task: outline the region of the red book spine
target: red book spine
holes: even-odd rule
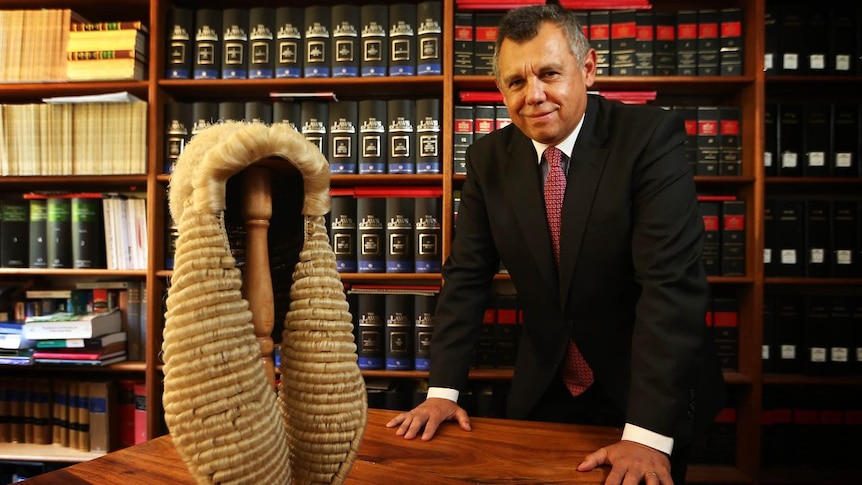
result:
[[[141,381],[134,383],[134,444],[139,444],[147,441],[147,399],[146,384]]]
[[[118,437],[120,447],[126,447],[135,445],[135,381],[126,379],[122,379],[118,381],[118,393],[117,397],[118,403],[118,424],[119,428]]]

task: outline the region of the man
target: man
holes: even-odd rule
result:
[[[608,463],[612,467],[605,484],[684,484],[688,447],[694,434],[710,424],[723,403],[724,383],[706,332],[704,317],[709,290],[701,259],[703,225],[697,210],[695,187],[683,151],[685,133],[682,119],[675,113],[652,107],[626,106],[586,93],[595,80],[596,59],[573,13],[552,4],[511,10],[501,22],[495,57],[495,78],[514,123],[480,139],[469,148],[456,235],[443,272],[444,282],[435,316],[428,399],[408,413],[401,413],[387,424],[405,438],[431,439],[443,420],[456,420],[465,431],[471,429],[467,413],[457,405],[458,390],[465,387],[487,295],[501,259],[507,269],[523,306],[524,324],[506,411],[510,418],[623,426],[622,440],[588,455],[577,467],[583,472]],[[558,147],[563,157],[543,156],[547,146]],[[581,363],[581,370],[571,379],[567,362]],[[553,204],[555,190],[564,201],[561,210]]]

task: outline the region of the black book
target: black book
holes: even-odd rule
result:
[[[775,2],[766,2],[764,17],[764,72],[768,75],[778,74],[780,67],[778,36],[779,30],[778,26],[779,18],[778,4]]]
[[[29,203],[29,221],[28,244],[29,268],[40,269],[47,268],[48,264],[47,259],[47,238],[46,234],[47,214],[47,201],[45,197],[36,195],[28,199]],[[0,237],[2,237],[2,229],[0,229]]]
[[[778,20],[777,24],[778,34],[778,50],[776,58],[780,63],[778,67],[780,67],[779,74],[788,75],[796,75],[807,72],[803,63],[806,54],[805,46],[808,35],[805,29],[805,19],[804,4],[792,2],[781,2],[778,8]]]
[[[363,4],[360,8],[360,19],[361,31],[360,38],[362,51],[360,61],[361,77],[382,77],[388,74],[389,53],[388,48],[388,27],[389,7],[384,4]]]
[[[778,172],[778,104],[773,102],[767,102],[765,106],[763,119],[764,137],[764,151],[763,156],[764,172],[766,176],[775,176]]]
[[[721,202],[713,201],[698,201],[698,208],[703,220],[704,232],[704,240],[702,254],[702,259],[707,276],[721,276],[721,230],[720,226],[721,214]]]
[[[332,249],[335,255],[337,271],[342,272],[353,273],[357,271],[357,253],[356,249],[357,233],[356,217],[357,213],[357,200],[351,195],[339,195],[331,198],[332,204],[330,219],[330,232]]]
[[[473,15],[473,58],[472,63],[474,75],[492,75],[492,70],[494,48],[498,34],[498,27],[499,23],[502,18],[502,14],[498,12],[475,12]]]
[[[635,64],[634,75],[650,76],[655,74],[655,53],[654,51],[656,42],[655,37],[654,14],[650,11],[636,11],[635,16],[635,27],[636,31],[635,42]]]
[[[416,4],[396,3],[389,6],[389,42],[390,40],[388,71],[390,76],[411,76],[416,74]]]
[[[225,8],[223,12],[223,43],[221,65],[221,75],[223,79],[247,79],[247,63],[249,12],[243,8]]]
[[[684,76],[695,76],[699,73],[697,71],[698,49],[698,14],[697,10],[681,10],[676,13],[676,57],[677,75]]]
[[[433,336],[434,318],[437,299],[436,295],[414,295],[414,328],[415,332],[414,341],[415,346],[414,355],[414,369],[427,371],[430,367],[430,344]]]
[[[853,330],[853,334],[850,349],[850,354],[849,358],[851,368],[850,372],[857,375],[862,374],[862,298],[857,297],[849,302],[851,309],[851,323]]]
[[[668,76],[676,75],[677,71],[676,54],[676,19],[674,13],[669,13],[655,12],[653,16],[655,28],[654,60],[655,66],[655,75]]]
[[[773,204],[773,232],[767,235],[773,258],[771,275],[783,277],[800,277],[805,276],[806,265],[804,252],[805,236],[805,222],[804,201],[796,199],[774,199]]]
[[[745,251],[746,243],[746,204],[744,200],[722,201],[722,219],[721,252],[722,276],[744,276],[746,269]]]
[[[331,7],[322,5],[306,6],[304,12],[305,35],[304,40],[304,77],[313,78],[330,77],[331,31]]]
[[[496,110],[494,105],[477,104],[473,106],[473,141],[476,141],[495,130],[496,124],[495,118],[496,116]]]
[[[275,21],[276,31],[274,61],[276,78],[300,78],[303,74],[303,56],[305,52],[302,37],[304,30],[304,21],[305,15],[303,7],[277,6],[275,13]]]
[[[609,56],[610,74],[616,76],[626,76],[635,74],[636,56],[636,11],[632,9],[616,9],[610,11],[610,47]]]
[[[176,246],[179,233],[178,225],[171,216],[169,208],[165,206],[165,216],[164,214],[165,228],[165,269],[170,270],[174,269],[175,265]]]
[[[740,108],[737,106],[723,106],[719,108],[719,150],[718,175],[729,176],[737,176],[741,174]]]
[[[473,365],[478,368],[492,368],[497,367],[496,338],[495,336],[496,324],[496,311],[493,300],[489,300],[486,305],[479,331],[479,335],[474,352],[474,361]]]
[[[244,120],[249,123],[260,123],[268,125],[272,123],[272,104],[267,101],[262,101],[256,100],[254,101],[246,101],[244,104]]]
[[[195,12],[195,37],[194,44],[193,79],[219,79],[222,48],[220,37],[222,30],[222,12],[216,9],[208,8],[197,8]]]
[[[73,267],[72,253],[71,214],[71,198],[57,196],[47,198],[47,217],[46,232],[48,239],[47,245],[48,267],[54,269],[68,269]]]
[[[358,224],[357,269],[359,273],[381,273],[386,272],[386,254],[387,250],[386,235],[386,211],[387,199],[380,197],[357,197],[357,218]]]
[[[249,11],[249,35],[247,59],[247,73],[249,79],[268,79],[274,77],[275,55],[274,57],[276,20],[275,9],[270,7],[251,7]]]
[[[415,252],[414,256],[415,268],[415,273],[437,273],[441,271],[442,263],[442,224],[441,199],[436,197],[416,197],[414,204]]]
[[[473,142],[474,122],[472,105],[455,105],[453,111],[453,173],[458,174],[466,174],[466,151]]]
[[[272,105],[272,115],[273,123],[281,123],[286,124],[296,131],[301,133],[301,103],[290,101],[275,101]]]
[[[720,35],[719,30],[721,18],[719,10],[715,9],[700,9],[697,14],[698,22],[697,49],[697,74],[701,76],[715,76],[720,74],[719,67],[719,63]]]
[[[417,33],[416,41],[417,49],[416,75],[442,75],[442,53],[443,49],[442,34],[442,2],[438,0],[429,0],[418,3],[416,7]]]
[[[804,27],[806,37],[805,46],[806,51],[803,63],[803,70],[806,74],[813,75],[825,75],[829,73],[828,65],[829,55],[829,39],[830,21],[829,8],[822,5],[811,4],[804,9]]]
[[[318,147],[324,157],[328,159],[328,143],[327,134],[329,103],[320,101],[302,101],[300,107],[300,120],[301,132],[306,139]]]
[[[385,100],[375,99],[362,99],[358,104],[359,137],[358,141],[360,149],[358,155],[358,170],[360,174],[386,174],[386,157],[385,152],[387,144],[386,136],[387,124],[387,104]]]
[[[164,142],[165,147],[164,172],[168,174],[172,173],[178,158],[183,151],[191,136],[192,122],[192,104],[176,101],[168,101],[165,107]]]
[[[596,66],[596,76],[605,76],[610,74],[610,60],[611,50],[610,41],[611,35],[610,31],[611,25],[610,10],[589,10],[589,39],[591,46],[595,49],[597,57]]]
[[[832,255],[830,238],[831,224],[831,209],[829,200],[815,199],[805,199],[805,261],[806,267],[805,276],[814,278],[830,277],[831,265],[830,259]]]
[[[357,173],[357,158],[356,148],[357,144],[358,102],[347,100],[330,103],[328,116],[330,127],[328,135],[328,148],[331,172],[335,174],[352,174]]]
[[[102,223],[103,217],[102,201],[101,197],[80,196],[71,198],[71,222],[70,226],[71,232],[72,268],[80,269],[105,268],[105,262],[103,257],[106,253],[104,231]]]
[[[331,7],[331,23],[332,27],[331,40],[331,68],[332,78],[359,77],[360,57],[360,40],[359,33],[361,28],[360,19],[360,7],[356,5],[339,3]]]
[[[192,55],[194,44],[193,34],[195,26],[195,11],[190,8],[172,6],[168,8],[166,28],[167,40],[166,72],[165,77],[169,79],[187,79],[191,77],[192,69]]]
[[[720,362],[722,368],[726,370],[738,370],[739,366],[738,362],[739,336],[739,301],[735,298],[716,297],[712,301],[713,324],[712,329],[713,339]]]
[[[441,100],[437,98],[422,98],[415,101],[416,114],[416,174],[442,174],[441,162],[441,148],[442,138],[440,133],[442,124],[441,115]]]
[[[803,359],[803,372],[812,375],[824,375],[829,373],[829,348],[830,344],[828,335],[830,320],[831,298],[827,296],[816,296],[808,295],[803,298],[805,306],[803,329],[804,354]]]
[[[219,122],[241,122],[245,120],[245,103],[240,101],[222,101],[217,104],[218,108],[218,118]]]
[[[797,373],[802,371],[803,357],[802,351],[803,339],[804,311],[804,302],[796,295],[777,295],[776,299],[775,314],[775,340],[777,353],[774,370],[779,373]]]
[[[385,294],[358,294],[357,299],[358,330],[357,347],[359,368],[365,370],[375,370],[384,369],[385,342],[384,334],[386,309]]]
[[[802,143],[803,137],[802,104],[780,103],[778,110],[778,142],[779,164],[776,175],[783,176],[802,176]]]
[[[191,132],[190,136],[193,136],[202,130],[218,122],[218,105],[216,102],[200,101],[192,102],[192,117]]]
[[[830,74],[841,75],[858,75],[860,66],[858,55],[860,47],[859,35],[860,31],[859,20],[860,11],[859,5],[843,2],[836,2],[830,6],[829,52],[830,52],[829,67]]]
[[[860,147],[862,120],[860,113],[861,103],[843,101],[833,103],[832,122],[832,152],[834,157],[831,169],[832,175],[838,177],[860,177],[860,168],[859,157],[862,152],[862,147]]]
[[[387,156],[387,172],[391,174],[415,174],[415,163],[416,159],[414,123],[415,117],[415,102],[408,99],[392,99],[387,101],[387,117],[388,121],[387,140],[388,151]]]
[[[385,366],[385,370],[410,370],[414,369],[415,349],[414,338],[415,334],[413,314],[414,295],[408,294],[385,294],[385,301]]]
[[[495,129],[500,129],[505,127],[512,123],[511,117],[509,113],[508,108],[503,104],[496,104],[494,108],[495,108]]]
[[[454,14],[454,35],[453,58],[454,75],[472,75],[474,71],[473,63],[474,41],[473,12],[457,11]]]
[[[856,367],[857,349],[860,343],[858,339],[859,332],[857,324],[862,323],[858,319],[860,315],[856,313],[860,310],[859,305],[862,305],[862,300],[858,296],[836,295],[830,298],[829,321],[826,330],[829,352],[829,375],[850,375],[857,374]]]
[[[831,173],[829,160],[832,160],[830,149],[831,119],[831,104],[813,102],[803,105],[802,136],[802,151],[804,155],[803,176],[827,176]]]
[[[414,230],[415,199],[406,197],[387,197],[385,202],[386,208],[386,225],[385,229],[386,243],[386,252],[385,257],[387,273],[413,273],[415,268],[413,241],[415,237]]]
[[[719,68],[720,75],[727,76],[737,76],[742,75],[745,51],[743,33],[743,12],[741,8],[735,7],[725,8],[720,10]]]
[[[763,253],[763,267],[764,275],[768,277],[775,275],[775,266],[777,266],[777,258],[775,250],[776,228],[776,223],[775,214],[777,209],[774,198],[767,198],[764,200],[763,217],[764,248]]]
[[[832,269],[831,276],[839,278],[856,278],[860,277],[860,234],[860,212],[858,200],[833,200],[832,205],[832,235],[831,239],[832,245]]]
[[[28,255],[29,247],[30,218],[29,211],[30,206],[29,201],[19,197],[0,200],[0,267],[13,268],[25,268],[29,266],[29,259]]]
[[[718,175],[719,171],[719,112],[717,106],[697,106],[697,136],[696,140],[697,152],[697,161],[695,174],[701,176],[711,176]]]
[[[697,175],[698,165],[698,109],[694,106],[673,106],[672,109],[683,117],[686,134],[686,140],[683,147],[686,159],[693,175]]]
[[[766,294],[763,299],[762,326],[762,349],[761,353],[762,361],[762,371],[766,373],[775,372],[775,362],[778,356],[778,351],[776,347],[775,335],[776,331],[775,310],[775,299],[773,295]]]

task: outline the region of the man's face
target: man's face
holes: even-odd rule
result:
[[[545,144],[553,145],[559,143],[574,130],[585,111],[588,87],[595,81],[595,50],[590,50],[583,67],[579,66],[561,29],[553,24],[544,23],[540,28],[536,37],[519,45],[507,38],[501,44],[498,59],[498,88],[501,92],[513,123],[530,138]]]

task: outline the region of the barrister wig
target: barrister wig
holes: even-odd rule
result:
[[[325,214],[330,210],[329,165],[316,146],[285,124],[269,126],[259,123],[226,123],[212,125],[194,136],[179,157],[169,184],[169,211],[178,229],[175,252],[175,265],[168,290],[163,344],[165,417],[175,448],[199,484],[272,484],[343,483],[353,463],[366,426],[367,406],[364,382],[358,367],[352,320],[325,226]],[[227,180],[262,159],[268,164],[292,164],[302,177],[303,207],[276,207],[272,210],[300,210],[304,219],[303,243],[290,286],[290,303],[284,319],[279,384],[275,393],[261,363],[262,351],[254,333],[251,307],[242,294],[242,268],[238,268],[225,231],[225,196]]]

